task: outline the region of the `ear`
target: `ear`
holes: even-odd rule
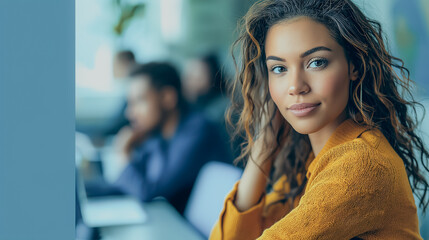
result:
[[[349,64],[349,76],[350,80],[354,81],[358,78],[359,74],[358,70],[357,69],[353,63],[351,61]]]
[[[161,101],[162,107],[166,110],[172,110],[176,108],[178,104],[178,94],[176,90],[174,88],[170,87],[164,87],[166,88],[162,89],[161,96]]]

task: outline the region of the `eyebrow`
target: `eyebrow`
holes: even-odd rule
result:
[[[308,50],[300,55],[301,58],[303,58],[309,55],[318,51],[332,51],[331,49],[323,46],[318,46],[320,47],[311,48],[313,49]],[[286,60],[282,58],[274,56],[268,56],[266,59],[266,61],[271,60],[281,61],[285,62]]]
[[[328,48],[323,46],[318,46],[320,47],[316,47],[309,50],[301,54],[300,57],[303,58],[315,52],[320,51],[332,51],[332,50]]]

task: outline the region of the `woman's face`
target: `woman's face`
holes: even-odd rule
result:
[[[348,101],[350,80],[354,80],[357,76],[349,74],[349,66],[343,49],[331,36],[328,30],[324,25],[305,17],[301,17],[276,24],[269,29],[266,38],[265,49],[269,83],[269,90],[272,98],[280,112],[296,131],[302,134],[309,134],[317,132],[326,127],[337,127],[345,118],[345,108]],[[350,63],[350,73],[354,72]]]

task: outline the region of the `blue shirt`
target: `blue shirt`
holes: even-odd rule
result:
[[[131,160],[114,185],[120,189],[125,193],[135,196],[143,201],[149,201],[155,197],[160,196],[165,197],[178,211],[182,213],[184,209],[191,190],[200,168],[209,161],[215,161],[232,162],[231,152],[228,149],[228,142],[221,138],[220,127],[209,121],[202,114],[196,113],[191,113],[182,118],[176,131],[172,138],[167,140],[162,137],[159,133],[154,135],[145,141],[133,152]]]

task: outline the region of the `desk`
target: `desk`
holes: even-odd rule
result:
[[[167,201],[161,199],[145,204],[144,207],[148,215],[148,220],[144,224],[106,227],[100,228],[101,240],[171,240],[169,239],[178,240],[203,240],[204,238],[195,230],[192,227]]]

